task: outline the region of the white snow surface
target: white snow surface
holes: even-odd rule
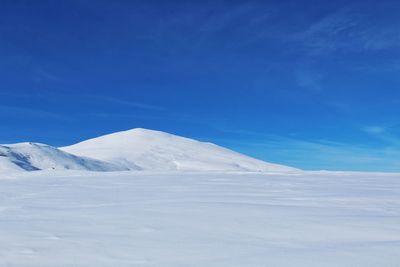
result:
[[[44,144],[34,143],[17,143],[19,144],[4,145],[0,145],[0,173],[16,172],[21,171],[30,171],[50,169],[59,170],[79,170],[102,171],[110,171],[127,170],[125,168],[97,160],[84,157],[79,157],[60,150],[56,148]]]
[[[400,260],[400,174],[305,172],[294,174],[281,174],[236,172],[99,172],[65,171],[38,171],[13,174],[0,175],[0,266],[9,267],[130,267],[135,266],[162,267],[187,267],[191,266],[208,267],[336,267],[340,266],[363,267],[398,267]]]
[[[295,172],[299,171],[298,169],[276,164],[269,163],[249,157],[225,148],[209,143],[202,142],[158,131],[137,128],[130,130],[111,134],[88,140],[71,146],[60,148],[62,150],[76,155],[88,157],[112,163],[116,165],[134,170],[141,170],[162,171],[171,170],[194,171],[250,171],[273,172]]]

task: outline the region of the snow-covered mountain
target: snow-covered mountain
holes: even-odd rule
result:
[[[106,171],[111,171],[125,170],[127,169],[110,163],[84,157],[76,156],[44,144],[34,143],[17,143],[19,144],[5,145],[0,145],[0,172],[29,171],[51,169],[62,170],[66,170],[70,169],[75,170]]]
[[[133,170],[156,170],[160,171],[169,170],[200,171],[255,171],[278,172],[293,172],[298,170],[290,167],[269,163],[246,156],[225,148],[209,143],[202,142],[158,131],[137,128],[130,130],[111,134],[88,140],[71,146],[60,148],[62,150],[76,155],[88,157],[103,161],[109,162],[116,165]]]
[[[85,141],[68,147],[56,148],[48,145],[36,143],[22,143],[6,145],[0,145],[0,173],[20,171],[30,171],[51,169],[60,170],[118,171],[129,170],[180,171],[245,171],[268,172],[296,172],[298,169],[266,162],[252,158],[214,144],[202,142],[158,131],[137,128],[131,130],[110,134]]]

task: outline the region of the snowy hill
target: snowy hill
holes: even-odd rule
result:
[[[106,171],[111,171],[124,170],[124,168],[108,163],[97,160],[76,156],[44,144],[32,143],[17,143],[19,144],[5,145],[0,145],[0,172],[6,172],[29,171],[49,169],[64,170],[70,169],[75,170]]]
[[[62,150],[76,155],[88,157],[112,163],[119,166],[135,170],[156,170],[160,171],[169,170],[200,171],[256,171],[279,172],[290,172],[297,171],[297,169],[275,164],[269,163],[246,156],[210,143],[206,143],[158,131],[137,128],[135,129],[111,134],[92,139],[67,147],[59,148]]]
[[[114,133],[85,141],[68,147],[58,148],[43,144],[33,143],[22,143],[7,145],[0,145],[0,173],[10,172],[44,170],[48,169],[67,170],[112,171],[135,170],[170,171],[245,171],[268,172],[296,172],[298,169],[265,162],[241,154],[210,143],[206,143],[162,132],[137,128],[126,131]]]

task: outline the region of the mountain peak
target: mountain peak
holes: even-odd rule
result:
[[[82,142],[85,142],[91,140],[95,140],[101,138],[101,139],[110,138],[123,138],[139,136],[144,136],[148,137],[155,136],[162,137],[173,136],[175,135],[171,134],[165,132],[154,130],[142,128],[135,128],[127,130],[121,131],[120,131],[93,138]]]

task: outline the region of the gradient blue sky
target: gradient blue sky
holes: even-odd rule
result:
[[[0,143],[11,143],[29,140],[59,146],[111,132],[138,127],[156,129],[216,143],[265,160],[308,169],[400,171],[400,3],[396,1],[141,1],[94,0],[34,1],[3,0],[0,5]]]

